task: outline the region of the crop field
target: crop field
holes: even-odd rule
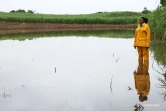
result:
[[[0,21],[13,22],[17,22],[34,23],[55,23],[72,24],[136,24],[138,20],[139,17],[144,16],[144,14],[136,12],[100,12],[92,14],[88,14],[72,15],[64,15],[46,14],[40,14],[22,13],[12,13],[0,12]]]

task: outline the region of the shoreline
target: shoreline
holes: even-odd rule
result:
[[[136,28],[136,25],[134,24],[120,25],[104,24],[65,24],[49,23],[27,23],[11,22],[1,22],[0,20],[0,35],[7,35],[18,34],[31,33],[48,32],[55,32],[72,31],[82,31],[95,30],[93,31],[102,30],[132,30]]]

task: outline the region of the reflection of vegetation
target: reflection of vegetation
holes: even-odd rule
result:
[[[113,76],[112,76],[110,85],[111,93],[113,93],[112,90],[112,82]]]
[[[1,96],[4,98],[5,101],[5,98],[11,98],[12,97],[11,94],[7,94],[5,91],[5,89],[4,87],[4,92],[1,94],[0,95]]]
[[[158,79],[160,83],[158,87],[159,88],[161,88],[166,89],[166,81],[160,77]],[[166,102],[166,91],[164,91],[160,94],[164,96],[163,98]]]
[[[160,75],[164,76],[164,78],[162,77],[158,77],[159,82],[160,82],[157,87],[160,88],[161,88],[165,89],[165,91],[164,91],[160,94],[164,96],[163,98],[166,102],[166,72],[165,68],[166,69],[165,67],[160,67],[160,68],[162,72],[157,71]]]
[[[0,95],[1,96],[4,98],[6,98],[10,97],[11,99],[11,94],[6,94],[5,92],[1,94]]]
[[[164,97],[163,98],[165,101],[166,99],[166,44],[157,43],[153,43],[152,42],[151,47],[150,49],[153,54],[154,58],[157,62],[160,68],[160,71],[153,69],[159,74],[163,76],[158,77],[159,82],[160,82],[157,87],[165,89],[165,91],[161,93]]]
[[[157,60],[158,64],[166,66],[166,44],[156,43],[152,43],[150,49],[153,54],[155,60]]]
[[[157,70],[155,70],[155,71],[161,75],[163,75],[166,81],[166,66],[164,66],[158,65],[160,66],[160,70],[163,72],[161,72]],[[154,69],[154,67],[152,68]]]
[[[48,32],[38,33],[37,34],[31,33],[16,35],[8,35],[0,36],[0,40],[6,40],[10,39],[15,40],[24,40],[29,39],[29,40],[34,38],[49,37],[58,37],[73,36],[77,36],[88,37],[93,36],[98,37],[119,38],[132,38],[134,35],[132,30],[126,30],[128,31],[124,30],[101,30],[97,31],[75,31],[59,32],[50,32],[52,33]]]

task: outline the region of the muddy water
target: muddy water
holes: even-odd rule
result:
[[[41,38],[30,40],[21,41],[15,40],[6,40],[0,41],[0,107],[0,111],[131,111],[136,109],[146,111],[165,111],[166,103],[164,100],[164,95],[160,94],[165,91],[164,88],[158,88],[159,84],[163,84],[157,79],[160,77],[164,80],[163,76],[156,71],[162,72],[163,70],[154,57],[152,52],[150,52],[150,57],[149,72],[150,90],[146,101],[142,102],[139,101],[139,96],[135,87],[135,81],[133,72],[138,69],[137,54],[136,50],[132,47],[133,39],[100,38],[96,37],[87,37],[89,38],[81,37],[57,37],[55,38]],[[137,108],[133,108],[136,104]]]

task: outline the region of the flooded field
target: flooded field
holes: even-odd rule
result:
[[[156,48],[161,46],[152,43],[152,47],[150,50],[150,61],[149,66],[139,65],[137,59],[137,52],[133,47],[133,39],[130,35],[126,38],[106,37],[102,36],[98,37],[92,34],[86,38],[86,35],[82,36],[77,35],[49,37],[40,37],[28,39],[17,39],[9,40],[13,38],[0,40],[0,111],[165,111],[166,107],[166,79],[165,55],[165,48]],[[142,99],[139,98],[137,86],[136,77],[138,72],[146,73],[147,82],[145,88],[147,91],[147,97]],[[160,51],[156,53],[160,49]]]

